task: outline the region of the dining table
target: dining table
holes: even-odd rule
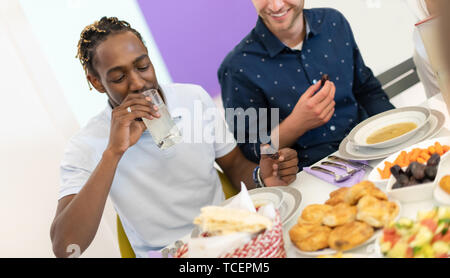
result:
[[[298,173],[296,180],[290,186],[294,187],[300,191],[302,195],[302,200],[300,206],[295,215],[290,221],[283,226],[283,235],[286,253],[288,258],[294,258],[311,257],[299,253],[294,245],[291,241],[289,235],[289,231],[297,222],[298,218],[305,207],[312,204],[322,204],[329,199],[329,193],[338,189],[338,187],[303,171]],[[415,219],[418,211],[428,210],[440,205],[433,198],[418,202],[401,202],[400,214],[399,217],[406,217],[411,219]],[[447,111],[446,105],[441,94],[438,94],[420,105],[431,109],[435,109],[444,113],[446,118],[443,128],[433,138],[445,137],[450,136],[450,117]],[[374,245],[375,241],[360,247],[349,251],[349,253],[355,254],[359,257],[363,257],[376,258],[381,256]],[[367,161],[371,167],[375,168],[383,159]],[[319,166],[323,161],[327,160],[327,157],[314,164]],[[370,171],[366,171],[363,180],[367,179]],[[385,192],[386,190],[385,185],[379,188]],[[339,155],[338,151],[332,155]]]
[[[296,180],[288,186],[298,189],[301,193],[302,200],[293,217],[283,225],[283,237],[287,258],[310,258],[316,256],[304,255],[299,252],[291,241],[289,235],[289,231],[297,222],[303,209],[307,206],[313,204],[322,204],[329,199],[329,194],[339,188],[334,185],[316,177],[304,171],[300,171],[297,175]],[[438,94],[419,105],[440,111],[445,114],[445,122],[442,128],[436,135],[428,139],[450,136],[450,117],[443,99],[442,95]],[[418,211],[429,210],[440,205],[433,199],[430,199],[418,202],[400,203],[399,217],[406,217],[411,219],[415,219]],[[381,256],[375,247],[375,240],[356,248],[348,252],[359,257],[376,258]],[[369,160],[368,163],[371,167],[375,168],[383,159]],[[183,242],[187,242],[191,235],[187,235],[180,240]],[[370,171],[366,171],[365,176],[361,179],[367,181]],[[324,161],[328,159],[325,157],[313,165],[319,165]],[[385,186],[378,187],[385,192],[386,190]],[[329,155],[335,155],[339,156],[339,151]],[[166,248],[173,248],[175,244],[172,244]]]

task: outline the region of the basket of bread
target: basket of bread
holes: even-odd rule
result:
[[[199,216],[194,219],[194,224],[196,224],[200,231],[200,237],[192,238],[179,249],[175,255],[176,258],[285,258],[286,254],[284,246],[282,227],[280,214],[274,207],[272,203],[259,207],[257,210],[251,200],[244,184],[241,191],[231,202],[224,206],[211,206],[203,207]]]
[[[363,181],[349,188],[341,188],[330,193],[330,198],[323,204],[313,204],[305,207],[300,216],[296,225],[290,229],[289,234],[291,240],[300,254],[313,256],[336,253],[338,251],[345,251],[350,250],[368,243],[376,239],[376,234],[382,231],[383,227],[387,226],[390,222],[395,220],[399,214],[400,206],[398,202],[389,201],[385,193],[375,186],[372,182],[367,181]]]

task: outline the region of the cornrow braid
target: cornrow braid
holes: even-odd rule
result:
[[[98,75],[93,66],[93,60],[96,48],[100,43],[106,40],[109,35],[129,31],[134,33],[141,41],[145,46],[145,44],[139,32],[132,28],[128,22],[120,20],[116,17],[103,17],[98,21],[96,21],[92,24],[85,27],[81,33],[77,49],[77,54],[76,56],[80,61],[87,76],[88,72],[90,72],[98,76]],[[88,81],[89,87],[90,85]]]

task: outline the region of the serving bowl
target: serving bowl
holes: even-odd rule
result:
[[[430,110],[426,108],[417,106],[413,106],[390,110],[374,116],[358,124],[348,135],[349,140],[355,147],[376,148],[381,149],[397,145],[408,140],[415,135],[417,131],[427,123],[431,114]],[[402,123],[413,123],[417,126],[415,128],[401,135],[382,142],[371,144],[367,143],[367,138],[375,132],[392,125]]]

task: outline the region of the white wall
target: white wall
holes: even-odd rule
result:
[[[375,76],[413,56],[413,47],[412,34],[417,18],[404,0],[305,0],[305,7],[332,7],[342,12],[349,21],[353,30],[357,42],[367,65],[373,69]]]
[[[149,55],[154,65],[158,80],[162,84],[171,82],[171,79],[148,27],[136,0],[19,0],[46,57],[53,71],[57,81],[61,84],[62,91],[67,99],[70,107],[80,125],[84,126],[91,117],[95,115],[106,106],[106,96],[95,91],[90,91],[80,62],[75,58],[77,51],[77,44],[83,28],[104,16],[114,16],[129,22],[131,26],[140,32],[149,50]]]
[[[0,113],[0,217],[1,221],[0,236],[0,257],[53,257],[49,231],[56,209],[58,195],[59,173],[59,165],[66,142],[79,126],[64,96],[57,80],[46,60],[22,12],[17,0],[1,0],[0,5],[0,92],[2,102]],[[107,212],[103,218],[96,237],[84,255],[86,257],[119,257],[115,227],[107,223],[106,218],[113,219],[114,215],[109,202]]]

